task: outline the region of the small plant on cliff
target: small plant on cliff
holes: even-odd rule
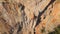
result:
[[[59,26],[55,28],[55,31],[47,33],[50,34],[60,34],[60,24]]]

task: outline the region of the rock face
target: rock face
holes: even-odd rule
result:
[[[52,31],[54,31],[54,28],[58,26],[59,24],[60,26],[60,0],[0,0],[0,34],[47,34]]]

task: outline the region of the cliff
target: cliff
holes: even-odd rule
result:
[[[60,0],[0,0],[0,34],[49,34],[47,33],[51,32],[55,30],[53,29],[59,25],[60,27]]]

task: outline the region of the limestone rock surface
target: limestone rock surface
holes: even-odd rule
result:
[[[52,31],[54,31],[54,28],[58,26],[59,24],[60,26],[60,0],[0,0],[0,34],[47,34]]]

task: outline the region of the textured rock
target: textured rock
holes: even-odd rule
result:
[[[58,0],[0,0],[0,34],[47,34],[52,31],[54,31],[54,28],[58,26],[59,24],[60,26],[60,1]]]

